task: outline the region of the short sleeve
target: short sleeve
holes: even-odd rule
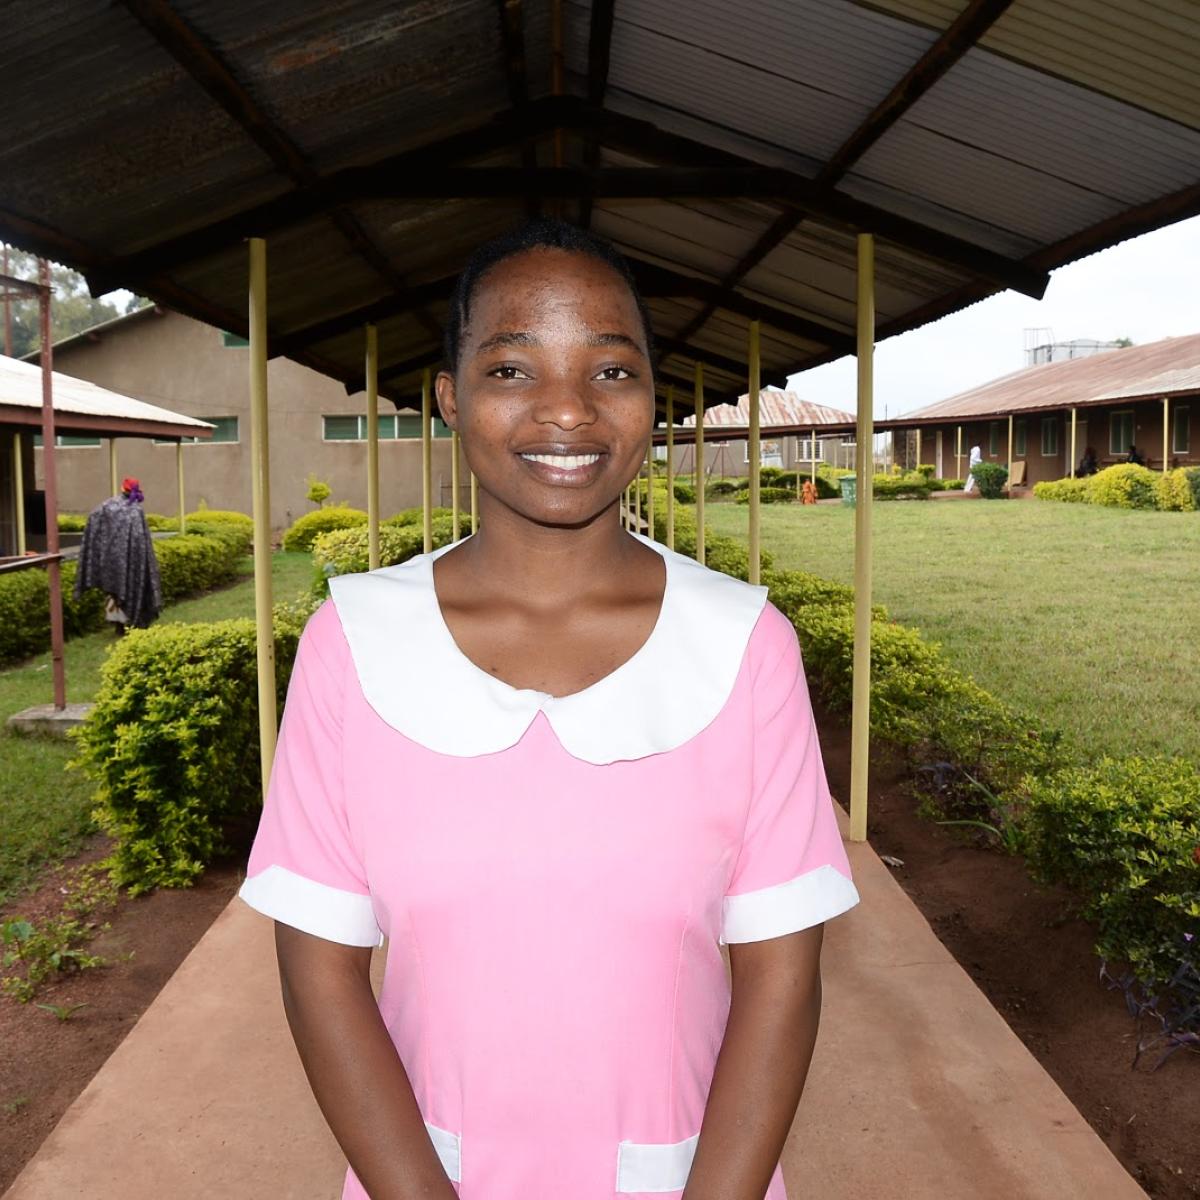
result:
[[[768,601],[748,645],[752,705],[751,794],[741,847],[723,903],[722,943],[759,941],[798,931],[841,914],[859,902],[826,779],[797,636],[789,620]]]
[[[360,852],[351,831],[343,782],[342,716],[344,682],[349,662],[349,650],[333,603],[327,600],[308,622],[300,640],[286,698],[267,795],[239,897],[262,914],[316,936],[354,946],[380,946],[384,938],[376,920]]]

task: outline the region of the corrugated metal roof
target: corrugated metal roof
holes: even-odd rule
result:
[[[1107,402],[1117,399],[1153,398],[1168,394],[1200,392],[1200,333],[1106,351],[1087,356],[1028,367],[878,425],[886,428],[902,426],[905,421],[1000,416],[1010,413],[1046,409],[1058,409]]]
[[[114,432],[120,435],[123,422],[148,422],[172,427],[185,436],[207,436],[215,426],[210,423],[180,414],[100,387],[90,382],[52,371],[52,397],[55,414],[62,414],[64,427],[70,428],[70,415],[98,418],[113,422]],[[31,423],[39,423],[42,406],[42,371],[38,365],[0,355],[0,406],[31,410]]]
[[[765,432],[776,426],[790,428],[800,426],[816,429],[827,426],[855,426],[854,414],[805,400],[790,390],[762,389],[759,398],[760,428]],[[749,427],[749,396],[743,394],[736,404],[718,404],[706,410],[704,420],[704,430],[726,428]],[[677,423],[689,427],[695,427],[695,417],[693,413]]]
[[[12,241],[235,332],[246,328],[245,236],[268,238],[271,330],[277,348],[356,387],[362,376],[361,310],[396,298],[390,310],[377,311],[386,395],[411,403],[424,368],[437,364],[447,285],[474,244],[538,207],[591,218],[654,282],[656,335],[671,348],[663,363],[677,379],[705,359],[715,402],[735,396],[751,317],[761,319],[764,377],[781,376],[847,353],[854,318],[854,233],[876,232],[878,336],[886,338],[1013,284],[1036,294],[1050,268],[1200,209],[1200,29],[1188,0],[1015,0],[990,29],[942,42],[964,11],[958,0],[745,0],[735,7],[713,0],[624,0],[614,7],[606,74],[599,75],[588,0],[563,3],[564,97],[552,98],[552,0],[345,0],[277,5],[264,0],[128,0],[122,4],[50,0],[6,13],[6,142],[0,149],[0,231]],[[602,191],[592,204],[508,193],[490,200],[431,185],[427,196],[412,191],[445,167],[506,168],[552,164],[555,126],[569,168],[771,167],[792,172],[790,181],[729,196],[698,185],[630,199]],[[916,99],[896,91],[918,65],[931,85]],[[891,97],[900,115],[893,124],[872,126],[873,113]]]

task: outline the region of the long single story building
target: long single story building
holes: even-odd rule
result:
[[[761,465],[808,471],[815,465],[854,466],[856,418],[853,413],[810,402],[791,391],[773,388],[762,388],[759,403]],[[747,475],[749,471],[749,396],[743,393],[736,404],[717,404],[704,411],[704,467],[706,477]],[[685,393],[675,397],[675,471],[683,476],[695,469],[695,413],[682,416],[690,399]],[[653,435],[656,458],[666,459],[666,427],[658,426]]]
[[[184,444],[186,501],[189,511],[203,502],[210,508],[251,512],[250,398],[247,342],[168,308],[150,306],[56,342],[54,349],[55,370],[171,409],[213,425],[210,438]],[[348,393],[341,382],[282,356],[271,360],[268,367],[272,412],[270,439],[272,528],[283,529],[313,507],[306,498],[310,473],[330,485],[334,499],[366,507],[366,393]],[[421,449],[419,413],[398,411],[392,401],[380,399],[380,498],[385,515],[421,503]],[[62,443],[58,473],[59,509],[66,512],[86,512],[107,493],[109,474],[108,438],[99,431]],[[176,473],[174,441],[118,439],[115,450],[121,475],[138,476],[150,511],[173,512]],[[434,504],[451,505],[450,430],[435,416],[432,456]],[[461,466],[460,504],[470,505],[465,456]]]
[[[939,478],[963,478],[972,446],[979,446],[983,460],[1009,465],[1012,485],[1017,488],[1072,475],[1090,446],[1100,468],[1127,460],[1132,446],[1150,468],[1161,469],[1200,464],[1200,333],[1031,366],[895,419],[876,423],[876,429],[893,431],[898,446],[907,438],[908,464],[932,464]]]

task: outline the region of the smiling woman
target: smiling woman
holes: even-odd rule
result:
[[[762,588],[714,571],[621,526],[619,499],[642,465],[654,417],[653,348],[647,314],[621,257],[606,243],[562,223],[538,222],[479,249],[453,296],[437,402],[479,481],[479,530],[394,567],[331,579],[331,599],[312,617],[298,650],[266,804],[240,895],[274,920],[286,1013],[316,1096],[349,1161],[344,1197],[598,1200],[620,1194],[787,1200],[779,1159],[808,1072],[821,1010],[820,953],[823,923],[859,903],[823,770],[796,633]],[[389,942],[383,991],[377,1004],[368,980],[371,948]],[[729,944],[732,989],[721,956]]]

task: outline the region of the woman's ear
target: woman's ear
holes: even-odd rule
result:
[[[457,397],[454,376],[446,371],[439,371],[435,380],[435,390],[438,408],[443,422],[454,431],[458,429]]]

